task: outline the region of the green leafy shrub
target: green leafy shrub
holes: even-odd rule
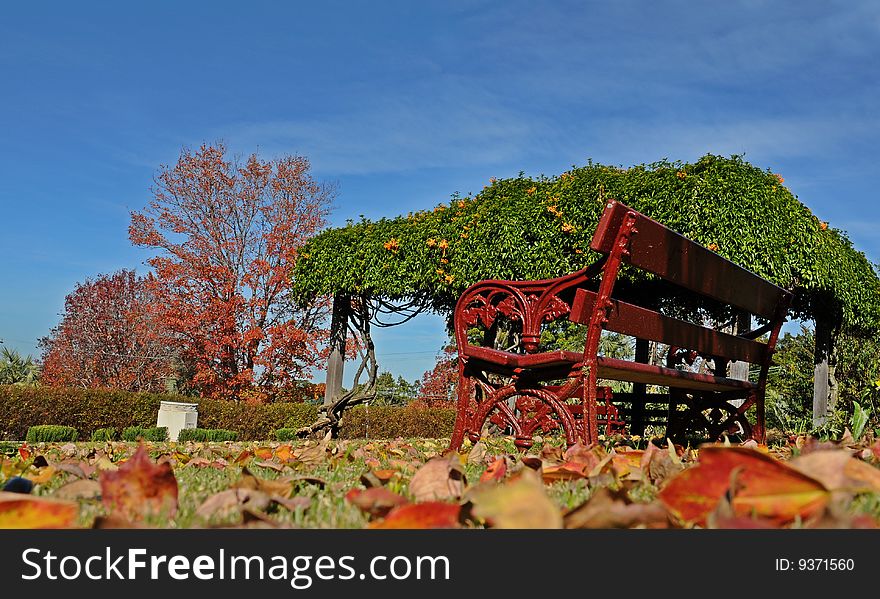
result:
[[[167,441],[167,427],[150,427],[132,426],[124,428],[121,436],[123,441],[136,441],[141,438],[146,441],[159,442]]]
[[[46,424],[60,424],[76,428],[84,438],[89,438],[98,428],[114,428],[119,431],[131,426],[150,427],[154,425],[161,401],[193,402],[198,404],[199,422],[204,428],[233,430],[238,432],[240,441],[272,439],[275,429],[287,427],[297,428],[309,425],[317,419],[319,407],[313,404],[282,402],[259,405],[223,400],[202,399],[170,394],[135,393],[113,390],[43,387],[32,388],[12,385],[0,385],[0,439],[23,441],[30,426]]]
[[[37,425],[29,428],[26,434],[26,441],[30,443],[45,442],[75,442],[78,438],[78,431],[74,428],[69,426],[55,425]]]
[[[110,427],[96,429],[91,435],[91,442],[98,442],[115,441],[118,437],[118,433],[117,428]]]
[[[411,406],[403,407],[381,406],[358,406],[345,412],[339,431],[340,438],[364,438],[381,439],[401,437],[443,438],[451,436],[455,418],[455,408],[433,408]]]
[[[195,441],[200,442],[213,442],[236,441],[238,437],[238,433],[234,431],[222,429],[214,429],[195,428],[191,429],[184,429],[179,432],[177,442]]]
[[[284,442],[289,441],[293,441],[298,439],[296,432],[299,429],[293,428],[280,428],[275,431],[274,434],[276,440]]]

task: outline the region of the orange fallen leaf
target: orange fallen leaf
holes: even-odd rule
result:
[[[273,451],[271,448],[267,448],[263,447],[264,448],[254,448],[253,454],[257,457],[263,460],[268,460],[272,459],[273,455]]]
[[[669,510],[684,522],[702,524],[728,490],[733,494],[731,504],[735,516],[756,516],[781,522],[790,521],[797,517],[806,518],[823,509],[830,497],[829,492],[821,482],[759,451],[742,447],[707,446],[700,449],[699,464],[681,472],[670,480],[660,493],[659,498]],[[730,489],[733,478],[734,488]]]
[[[385,519],[370,524],[368,528],[381,529],[421,529],[454,528],[459,527],[459,516],[461,508],[459,505],[441,502],[426,502],[415,504],[408,504],[397,507],[390,511]]]
[[[132,522],[141,521],[147,517],[160,515],[171,518],[176,514],[178,503],[178,485],[171,467],[168,463],[155,464],[151,461],[142,443],[132,458],[127,461],[116,471],[101,471],[100,478],[102,501],[110,514],[120,516]]]
[[[283,462],[291,461],[294,455],[290,444],[282,445],[275,449],[274,456],[276,458]]]
[[[496,457],[487,467],[479,479],[480,482],[493,481],[499,481],[503,479],[507,472],[507,465],[505,457]]]
[[[79,509],[76,502],[60,501],[15,493],[4,492],[0,491],[0,529],[68,528],[75,527]]]

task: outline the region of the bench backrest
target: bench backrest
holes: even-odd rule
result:
[[[630,238],[628,253],[622,257],[622,261],[654,274],[674,284],[771,321],[777,321],[784,317],[780,306],[786,307],[791,297],[790,293],[617,201],[612,201],[607,205],[594,234],[590,248],[606,255],[610,253],[625,216],[632,211],[635,217],[635,232]],[[605,328],[624,334],[698,351],[703,354],[761,364],[769,358],[767,345],[750,339],[725,333],[670,317],[649,309],[613,299]],[[572,306],[571,320],[587,325],[595,305],[597,294],[585,289],[578,289]]]
[[[624,261],[682,287],[769,320],[776,318],[779,305],[790,293],[642,214],[615,200],[607,205],[594,234],[591,244],[592,250],[605,254],[609,254],[617,232],[628,212],[634,212],[636,219],[635,227],[638,232],[631,237],[628,255],[623,256]]]

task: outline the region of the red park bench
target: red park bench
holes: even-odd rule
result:
[[[680,438],[686,432],[698,431],[712,440],[734,431],[764,443],[764,402],[766,378],[777,339],[791,300],[790,293],[617,201],[608,202],[589,246],[602,257],[585,269],[559,278],[535,281],[482,280],[466,290],[458,300],[454,315],[454,327],[459,355],[458,410],[450,447],[459,448],[466,436],[475,442],[486,425],[514,434],[517,446],[529,447],[536,432],[561,430],[569,444],[597,442],[599,432],[619,432],[649,405],[665,417],[667,437]],[[656,301],[633,300],[653,307],[628,303],[613,296],[621,265],[625,263],[669,282],[686,295],[704,295],[718,305],[753,315],[766,324],[738,336],[660,313]],[[601,334],[604,329],[669,346],[665,366],[598,355]],[[539,351],[542,325],[564,317],[587,326],[583,351]],[[760,368],[756,383],[727,377],[729,361],[743,361]],[[612,393],[609,386],[598,381],[634,382],[632,393]],[[683,367],[700,355],[712,369],[696,373]],[[482,333],[482,345],[473,344],[469,336]],[[623,416],[617,406],[626,401],[631,406]],[[745,413],[754,406],[754,427]],[[646,391],[667,388],[668,393]]]

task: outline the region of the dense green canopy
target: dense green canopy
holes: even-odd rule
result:
[[[573,272],[596,259],[588,245],[606,200],[616,198],[773,282],[796,292],[795,315],[803,318],[828,317],[855,330],[880,331],[880,279],[865,255],[854,249],[845,234],[820,221],[783,184],[782,177],[756,167],[735,156],[726,158],[709,155],[692,164],[665,161],[626,169],[590,163],[554,177],[495,179],[474,197],[457,197],[431,210],[377,221],[364,220],[324,231],[305,246],[294,276],[296,291],[303,296],[340,293],[366,294],[391,300],[414,299],[439,312],[449,312],[461,292],[472,283],[487,278],[518,279],[550,278]]]

